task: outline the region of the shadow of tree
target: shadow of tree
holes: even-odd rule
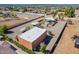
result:
[[[15,32],[12,31],[7,31],[6,34],[11,34]]]

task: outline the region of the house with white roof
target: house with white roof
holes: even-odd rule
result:
[[[46,29],[43,29],[36,27],[33,28],[25,32],[20,35],[17,35],[16,37],[18,42],[23,45],[27,48],[32,50],[38,46],[44,39],[46,37],[47,33]]]
[[[47,16],[45,16],[45,20],[48,21],[56,21],[54,17],[51,15]]]
[[[34,26],[38,26],[39,24],[39,22],[32,22],[31,24]]]

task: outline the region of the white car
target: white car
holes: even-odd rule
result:
[[[26,31],[26,28],[24,27],[19,31],[24,32]]]

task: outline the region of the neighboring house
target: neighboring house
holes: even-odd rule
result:
[[[50,14],[49,16],[45,16],[45,20],[48,21],[56,21]]]
[[[51,7],[51,11],[53,10],[57,10],[59,9],[55,7]]]
[[[0,54],[17,54],[16,50],[18,49],[15,48],[7,42],[6,41],[1,43],[0,41],[1,45],[0,43]]]
[[[39,26],[39,22],[32,22],[31,24],[34,26]]]
[[[43,29],[36,27],[33,28],[25,32],[20,35],[17,35],[16,37],[18,42],[23,45],[27,48],[33,50],[42,42],[47,35],[47,33],[46,29]]]

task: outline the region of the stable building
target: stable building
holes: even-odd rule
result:
[[[23,45],[27,48],[32,50],[38,46],[44,39],[47,35],[47,33],[46,29],[43,29],[36,27],[33,28],[25,32],[20,35],[17,35],[16,37],[19,43]]]

